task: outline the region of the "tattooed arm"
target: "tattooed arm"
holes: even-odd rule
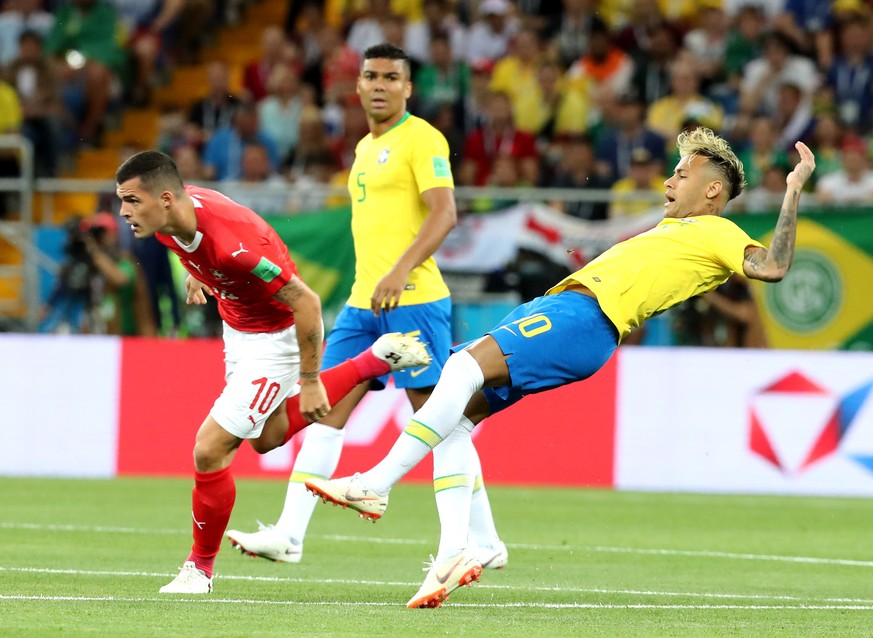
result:
[[[795,147],[800,155],[800,161],[786,179],[787,189],[776,225],[769,250],[755,246],[746,247],[744,258],[743,271],[748,278],[771,282],[780,281],[789,270],[794,253],[798,206],[802,188],[811,175],[815,167],[815,158],[810,149],[801,142],[796,142]]]
[[[323,329],[320,299],[302,280],[295,276],[274,294],[274,299],[291,308],[294,313],[300,356],[300,381],[301,387],[300,410],[305,419],[311,422],[327,414],[331,407],[319,376],[323,343]]]

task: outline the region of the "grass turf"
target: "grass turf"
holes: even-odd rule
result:
[[[441,609],[407,611],[405,603],[423,581],[422,561],[436,550],[438,527],[431,489],[424,485],[401,485],[394,489],[388,514],[374,526],[349,512],[318,504],[300,565],[285,565],[242,556],[225,543],[216,565],[215,593],[200,597],[158,595],[157,589],[174,577],[190,546],[190,479],[124,479],[110,480],[0,479],[0,636],[164,637],[383,636],[664,636],[871,636],[873,547],[868,541],[873,520],[870,500],[781,497],[634,493],[590,490],[490,487],[489,493],[501,535],[510,549],[510,564],[504,571],[485,571],[480,584],[456,591]],[[279,514],[285,487],[282,482],[240,481],[231,527],[250,531],[256,518],[271,522]]]

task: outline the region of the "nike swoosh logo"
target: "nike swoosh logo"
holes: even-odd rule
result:
[[[457,566],[464,560],[464,557],[459,557],[455,562],[448,570],[443,576],[436,572],[435,576],[437,580],[441,584],[445,584],[448,579]]]
[[[423,373],[429,369],[429,365],[419,369],[411,370],[410,372],[410,376],[414,378],[418,376]]]
[[[379,500],[379,497],[356,497],[352,495],[347,491],[344,497],[347,502],[355,502],[374,501]]]

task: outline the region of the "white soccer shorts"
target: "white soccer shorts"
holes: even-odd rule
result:
[[[225,387],[209,412],[222,428],[231,434],[243,439],[259,438],[267,419],[283,400],[299,392],[300,355],[295,325],[280,331],[268,333],[249,333],[237,331],[224,323],[223,334],[225,350]]]

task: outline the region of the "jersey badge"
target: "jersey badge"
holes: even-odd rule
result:
[[[265,257],[262,257],[260,261],[251,272],[257,277],[267,283],[268,283],[275,279],[281,272],[281,268]]]
[[[389,149],[383,149],[380,153],[376,162],[380,165],[382,165],[386,163],[389,157],[390,151]]]
[[[439,178],[447,178],[451,177],[451,170],[447,159],[443,157],[433,157],[432,161],[434,173],[434,177]]]
[[[221,281],[226,279],[227,277],[220,271],[216,269],[210,269],[210,274],[217,280]]]

